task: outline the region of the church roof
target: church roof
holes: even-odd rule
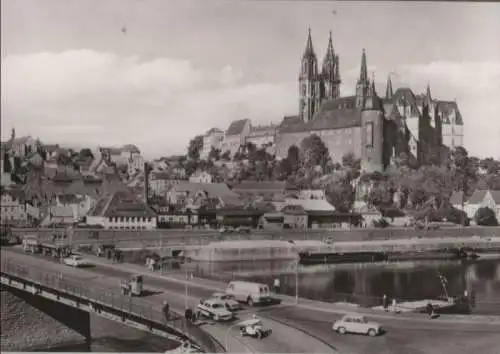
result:
[[[345,96],[347,97],[342,97],[335,99],[326,101],[322,104],[320,108],[320,112],[325,111],[335,110],[337,109],[352,108],[356,107],[356,96]]]
[[[437,103],[439,112],[441,113],[441,117],[443,124],[452,124],[452,123],[449,118],[449,116],[452,112],[454,110],[456,115],[455,122],[456,125],[463,125],[463,119],[457,104],[455,101],[438,101]]]
[[[308,123],[308,128],[311,130],[338,129],[359,126],[361,125],[361,110],[358,108],[351,108],[349,109],[343,109],[325,110],[318,113],[313,120]]]
[[[282,133],[295,133],[302,132],[306,131],[306,124],[305,124],[300,116],[285,116],[278,128],[281,134]]]
[[[241,134],[245,126],[248,121],[248,119],[244,119],[240,120],[237,120],[232,122],[226,132],[226,135],[237,135]]]

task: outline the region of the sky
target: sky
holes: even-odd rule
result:
[[[18,135],[38,137],[45,143],[59,143],[77,148],[137,144],[147,158],[185,152],[189,140],[213,127],[226,129],[232,120],[249,118],[256,124],[279,123],[283,116],[298,114],[298,73],[309,26],[312,33],[314,48],[321,63],[327,46],[329,31],[333,31],[334,50],[339,55],[342,80],[341,95],[352,95],[359,70],[362,49],[366,48],[369,72],[373,72],[379,94],[384,94],[388,74],[393,72],[393,87],[409,87],[416,93],[423,92],[428,83],[434,97],[444,100],[456,99],[465,122],[465,146],[473,156],[500,158],[500,47],[498,40],[500,29],[500,3],[436,2],[375,2],[196,0],[1,0],[1,140],[8,138],[14,126]]]

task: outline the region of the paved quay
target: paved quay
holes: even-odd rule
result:
[[[353,311],[369,315],[374,318],[385,319],[395,319],[403,321],[420,321],[429,323],[425,315],[416,313],[386,313],[386,312],[369,308],[353,308],[352,306],[336,303],[336,304],[312,300],[300,297],[297,305],[295,297],[284,295],[276,295],[282,302],[282,306],[293,306],[305,309],[338,314],[345,314]],[[149,277],[161,279],[171,282],[175,282],[192,288],[197,287],[203,290],[207,290],[207,296],[212,292],[224,290],[228,283],[208,279],[196,278],[186,280],[185,275],[181,273],[160,274],[159,272],[152,272],[148,270],[143,266],[132,264],[116,264],[106,259],[90,255],[84,256],[93,262],[102,266],[111,267],[145,275]],[[485,315],[442,315],[438,318],[432,321],[436,323],[476,323],[496,325],[500,325],[500,316],[493,315],[489,316]]]
[[[262,340],[258,340],[250,338],[240,338],[234,323],[226,324],[208,324],[201,327],[214,337],[231,352],[267,352],[276,353],[293,352],[308,353],[312,351],[324,353],[334,352],[332,347],[300,330],[269,318],[263,318],[264,324],[273,329],[273,334]],[[87,257],[98,266],[84,269],[76,269],[65,267],[51,259],[40,256],[24,255],[19,250],[15,252],[11,251],[4,252],[13,262],[17,261],[21,264],[38,268],[42,271],[59,272],[64,276],[84,280],[90,285],[107,289],[118,293],[120,280],[126,278],[132,273],[141,273],[128,264],[113,264],[105,260],[91,256]],[[183,313],[186,304],[190,307],[194,306],[199,300],[200,296],[185,296],[184,291],[171,291],[163,279],[155,282],[151,280],[150,274],[146,274],[145,288],[150,294],[146,299],[160,310],[163,301],[167,300],[174,311]],[[242,319],[250,318],[253,311],[243,311],[238,315]],[[153,274],[152,278],[157,279]],[[142,273],[146,270],[142,268]]]

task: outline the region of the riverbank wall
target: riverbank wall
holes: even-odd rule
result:
[[[13,229],[12,233],[16,236],[23,236],[27,234],[34,234],[39,236],[40,240],[50,240],[54,234],[66,234],[73,244],[83,243],[108,243],[121,244],[125,247],[132,247],[140,242],[144,247],[157,245],[161,243],[166,245],[181,244],[206,244],[213,241],[222,239],[229,240],[280,240],[322,240],[328,237],[337,242],[358,241],[369,241],[393,239],[426,238],[461,237],[470,237],[474,236],[485,237],[500,237],[500,227],[489,227],[472,226],[468,227],[445,227],[434,230],[417,230],[409,228],[387,228],[383,229],[365,228],[354,228],[350,230],[339,229],[325,230],[301,230],[285,229],[269,231],[263,230],[254,230],[248,234],[232,233],[226,233],[222,234],[216,230],[186,230],[166,229],[144,230],[114,230],[92,229],[72,229],[70,237],[65,229],[42,228],[36,229]]]

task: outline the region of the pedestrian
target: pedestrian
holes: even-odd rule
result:
[[[193,311],[191,309],[187,308],[185,311],[185,316],[186,320],[191,321],[193,321]]]
[[[393,298],[392,301],[392,310],[393,312],[397,312],[397,302],[395,298]]]
[[[150,258],[148,257],[146,257],[146,260],[145,265],[148,270],[150,266]]]
[[[275,278],[274,281],[273,285],[274,289],[274,291],[277,295],[279,293],[280,289],[280,280],[279,278]]]
[[[389,303],[388,300],[386,293],[385,295],[384,293],[382,301],[383,307],[386,312],[388,312]]]
[[[110,260],[111,258],[111,251],[112,250],[108,249],[107,248],[106,253],[107,260]]]
[[[167,301],[163,301],[163,310],[165,321],[168,322],[169,320],[169,305]]]
[[[433,319],[432,318],[434,314],[434,312],[433,305],[429,302],[428,302],[426,308],[426,309],[429,319]]]

